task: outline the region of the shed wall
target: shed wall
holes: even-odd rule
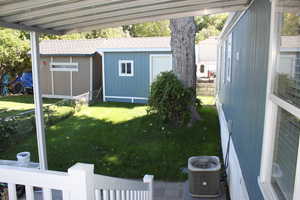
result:
[[[90,56],[41,56],[41,72],[40,70],[41,76],[41,86],[43,95],[49,95],[76,96],[90,91]],[[68,63],[72,61],[78,63],[78,71],[67,72],[63,71],[55,71],[51,72],[50,69],[51,57],[53,58],[53,62],[64,62]],[[94,77],[93,84],[93,88],[99,88],[101,84],[101,60],[100,62],[101,56],[97,54],[93,56],[93,67],[92,65],[93,71],[93,79]],[[53,78],[54,93],[52,93],[52,80]],[[72,94],[71,91],[71,77],[72,79]]]
[[[104,55],[105,87],[105,96],[118,97],[131,97],[148,98],[150,85],[149,86],[150,76],[150,54],[170,54],[170,52],[112,52],[110,53],[105,53]],[[134,76],[130,77],[123,76],[119,76],[119,60],[134,60]],[[130,98],[121,101],[131,102]],[[107,100],[114,100],[118,98],[111,99],[107,98]]]
[[[226,81],[220,85],[219,100],[223,105],[223,109],[227,120],[232,120],[232,137],[248,192],[250,199],[258,200],[263,199],[261,192],[258,185],[257,178],[259,176],[264,122],[266,90],[267,77],[268,57],[270,22],[271,5],[269,0],[256,0],[232,30],[233,36],[232,63],[232,73],[231,82]]]
[[[42,56],[41,57],[40,73],[41,77],[40,79],[42,94],[52,94],[52,85],[51,74],[50,70],[49,65],[51,61],[51,58],[47,56],[48,57]]]
[[[93,90],[98,90],[102,85],[102,59],[100,55],[98,54],[96,54],[93,58]]]
[[[90,57],[88,56],[83,56],[81,57],[71,57],[73,58],[73,62],[78,62],[79,64],[78,68],[78,72],[72,72],[73,82],[73,96],[76,96],[81,94],[86,93],[90,91]]]

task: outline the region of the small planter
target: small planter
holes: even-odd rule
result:
[[[17,157],[17,159],[19,166],[25,167],[29,165],[30,163],[30,152],[22,152],[18,153],[16,157]]]

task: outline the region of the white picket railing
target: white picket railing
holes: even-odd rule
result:
[[[96,192],[96,200],[148,200],[152,200],[153,198],[153,176],[149,175],[145,175],[143,181],[144,182],[131,180],[110,177],[99,175],[95,175],[94,180]]]
[[[42,188],[43,192],[43,200],[52,200],[53,190],[57,190],[62,191],[62,200],[153,200],[153,175],[145,175],[144,180],[142,181],[137,181],[117,178],[99,175],[94,174],[94,165],[78,163],[68,169],[68,172],[59,172],[55,171],[34,169],[19,167],[15,167],[4,165],[0,165],[0,183],[8,183],[8,188],[9,200],[17,200],[16,185],[24,185],[26,192],[26,200],[34,200],[34,187]]]

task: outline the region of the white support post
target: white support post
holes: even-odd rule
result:
[[[144,184],[145,183],[148,183],[149,185],[149,198],[147,199],[152,200],[153,200],[153,186],[154,176],[152,175],[145,175],[143,179]]]
[[[71,198],[69,199],[76,200],[95,200],[95,196],[94,177],[94,165],[88,164],[78,163],[68,169],[68,173],[72,179],[72,183],[74,183],[74,187],[75,186],[71,192]]]
[[[40,85],[40,76],[39,78],[40,62],[39,42],[39,38],[38,33],[34,32],[30,32],[31,40],[31,56],[32,64],[33,84],[34,96],[35,112],[36,130],[37,134],[38,150],[40,167],[43,171],[47,169],[47,157],[46,150],[45,133],[44,122],[42,106],[42,101]]]

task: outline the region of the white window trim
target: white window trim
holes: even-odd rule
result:
[[[295,116],[299,118],[300,116],[300,109],[285,101],[278,97],[273,94],[273,84],[275,79],[276,73],[278,55],[278,41],[277,43],[278,36],[277,29],[278,31],[277,24],[278,16],[276,16],[276,0],[272,0],[271,20],[270,35],[269,58],[266,97],[264,128],[263,143],[262,149],[261,164],[260,175],[258,178],[258,182],[264,197],[267,200],[278,200],[277,195],[271,184],[271,180],[272,166],[274,147],[276,131],[277,111],[279,106]],[[295,200],[300,199],[300,145],[298,151],[297,163],[294,190],[294,194],[293,199]]]
[[[232,66],[232,48],[233,50],[232,45],[233,41],[232,40],[232,33],[230,33],[227,40],[226,44],[226,48],[227,52],[226,50],[227,53],[225,63],[226,61],[226,78],[227,82],[231,82]],[[229,48],[230,48],[230,56],[228,52]],[[228,43],[230,43],[230,47],[229,47]],[[230,62],[227,61],[230,59]]]
[[[225,40],[222,45],[222,61],[221,63],[222,67],[221,65],[222,71],[221,70],[222,74],[222,82],[225,83],[226,75],[226,69],[227,71],[226,64],[226,45],[227,47],[226,42]]]
[[[78,68],[79,64],[76,62],[77,63],[73,62],[72,63],[62,62],[51,62],[50,65],[50,71],[74,71],[78,72]],[[55,68],[51,67],[54,65],[63,65],[72,66],[76,66],[76,68]]]
[[[133,77],[134,75],[134,61],[132,60],[119,60],[119,76]],[[126,74],[122,73],[122,64],[125,63],[131,63],[131,72],[130,74],[126,73],[124,73]],[[127,72],[127,68],[126,66],[126,70]]]

